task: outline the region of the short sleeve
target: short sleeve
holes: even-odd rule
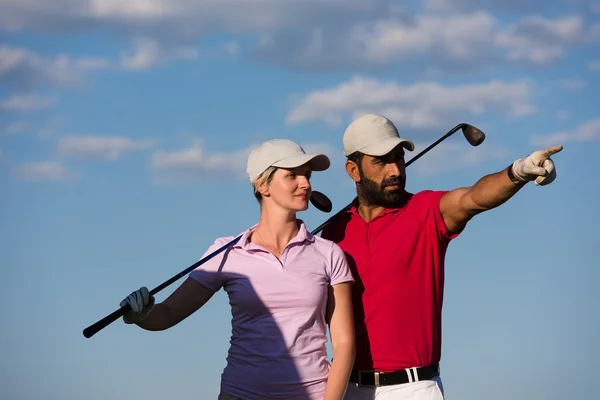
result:
[[[352,274],[344,252],[343,251],[340,246],[332,242],[331,243],[332,247],[331,256],[330,269],[329,273],[330,283],[331,286],[341,283],[349,282],[353,283],[354,279]]]
[[[459,236],[460,232],[450,232],[447,227],[440,209],[440,204],[441,198],[450,191],[427,191],[423,193],[425,194],[427,199],[429,211],[433,217],[433,221],[432,221],[435,225],[439,235],[441,239],[448,241],[452,240]]]
[[[226,257],[223,256],[229,251],[231,251],[231,246],[193,270],[189,275],[189,277],[200,283],[208,289],[214,292],[219,291],[224,284],[224,275],[222,271]],[[234,239],[233,237],[217,238],[214,243],[207,250],[200,259],[202,259],[210,255]]]

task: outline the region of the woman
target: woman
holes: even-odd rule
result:
[[[223,288],[228,294],[232,310],[232,333],[226,366],[222,375],[220,400],[292,398],[297,399],[341,400],[345,393],[355,354],[351,298],[351,286],[354,281],[344,254],[336,244],[309,233],[302,220],[297,219],[296,213],[307,209],[311,192],[310,177],[312,171],[324,171],[331,163],[325,155],[309,155],[296,143],[281,138],[265,142],[250,153],[247,164],[247,172],[260,206],[260,218],[258,224],[246,230],[236,244],[191,272],[187,280],[162,303],[155,304],[146,287],[134,292],[120,304],[130,304],[132,310],[124,316],[124,321],[152,331],[168,329],[183,320],[203,306],[215,292]],[[333,360],[330,365],[326,358],[326,323],[329,327],[332,341]],[[209,254],[235,238],[224,237],[217,239],[204,255]]]

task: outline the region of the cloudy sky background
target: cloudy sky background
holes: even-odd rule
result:
[[[457,135],[409,167],[408,190],[449,189],[470,184],[541,147],[562,143],[566,148],[555,157],[559,179],[550,187],[527,187],[505,206],[477,218],[449,249],[444,318],[443,378],[449,399],[590,399],[595,393],[592,382],[600,332],[595,283],[600,277],[596,255],[600,194],[594,160],[600,148],[600,1],[545,1],[431,0],[416,2],[365,0],[129,0],[0,0],[0,156],[2,269],[0,283],[2,314],[0,392],[3,398],[51,399],[214,398],[228,347],[230,314],[225,294],[219,292],[203,310],[170,331],[149,334],[116,322],[91,339],[84,339],[80,330],[113,311],[123,297],[141,285],[153,288],[193,263],[218,236],[235,235],[257,221],[258,209],[245,176],[245,160],[252,147],[272,137],[290,137],[310,151],[325,151],[334,162],[330,171],[314,175],[313,188],[327,192],[338,211],[355,196],[344,170],[341,139],[345,126],[357,115],[375,111],[392,118],[403,135],[415,141],[418,152],[458,123],[470,122],[486,132],[487,140],[474,149]],[[312,209],[300,215],[311,229],[329,217]],[[177,284],[158,294],[161,301]]]

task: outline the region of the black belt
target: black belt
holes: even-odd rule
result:
[[[440,375],[439,364],[438,364],[416,368],[411,368],[390,372],[358,371],[354,369],[351,373],[349,381],[360,385],[377,386],[382,386],[402,384],[421,381],[424,380],[429,380]]]

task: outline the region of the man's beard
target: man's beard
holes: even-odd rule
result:
[[[401,206],[405,199],[405,178],[401,177],[390,178],[386,179],[380,184],[366,177],[360,172],[361,180],[357,185],[358,195],[361,202],[367,205],[375,206],[379,206],[387,208],[392,208]],[[398,189],[390,190],[385,190],[386,186],[398,185]]]

